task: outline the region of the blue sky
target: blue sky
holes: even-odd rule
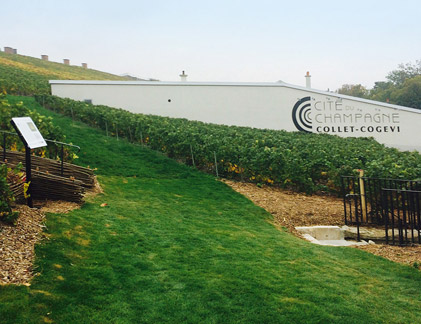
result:
[[[70,1],[32,0],[1,0],[0,47],[10,46],[17,49],[19,54],[37,57],[46,53],[52,61],[62,62],[64,58],[70,59],[71,64],[78,65],[85,61],[91,68],[118,74],[128,73],[143,78],[154,78],[167,81],[177,81],[182,70],[187,71],[189,81],[215,81],[274,82],[279,80],[298,85],[305,85],[304,74],[310,70],[313,88],[334,90],[347,83],[360,83],[369,88],[377,81],[383,80],[389,71],[397,68],[398,64],[412,62],[421,58],[421,1],[410,0],[392,1],[386,0],[322,1],[219,0],[205,1],[176,0],[118,1],[74,0]]]

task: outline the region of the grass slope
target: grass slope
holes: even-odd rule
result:
[[[48,81],[60,79],[69,80],[131,80],[130,78],[118,76],[112,74],[91,69],[86,69],[78,66],[66,65],[59,63],[47,61],[27,56],[5,53],[0,51],[0,91],[4,90],[8,93],[13,94],[21,94],[25,95],[37,93],[50,94],[50,89]]]
[[[61,127],[71,141],[82,147],[79,163],[98,167],[99,179],[103,186],[104,193],[88,201],[82,208],[67,215],[49,213],[47,225],[49,238],[37,247],[36,267],[40,274],[33,281],[31,287],[0,286],[0,323],[35,323],[46,322],[67,323],[417,323],[421,315],[421,273],[409,267],[397,264],[355,249],[316,246],[298,239],[273,225],[271,215],[213,178],[179,164],[145,148],[105,137],[103,133],[37,107],[31,99],[24,99],[27,103],[46,114],[54,116],[54,122]],[[108,203],[107,207],[99,207],[103,203]]]

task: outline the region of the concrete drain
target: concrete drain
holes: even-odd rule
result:
[[[369,242],[362,240],[360,242],[352,240],[345,240],[344,230],[337,226],[312,226],[310,227],[297,227],[295,228],[304,238],[312,243],[321,245],[338,246],[366,245],[371,244],[376,244],[370,240]]]

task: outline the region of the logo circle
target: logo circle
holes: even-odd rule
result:
[[[298,130],[310,133],[312,132],[311,106],[310,100],[311,100],[310,96],[301,99],[296,102],[293,108],[292,112],[292,116],[293,122],[295,126]]]

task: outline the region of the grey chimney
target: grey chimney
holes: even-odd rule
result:
[[[306,80],[306,88],[311,88],[311,76],[309,71],[308,70],[305,76]]]
[[[16,54],[14,49],[10,47],[4,47],[4,52],[8,54]]]

